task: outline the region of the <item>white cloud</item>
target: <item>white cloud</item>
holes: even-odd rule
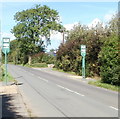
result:
[[[95,18],[92,22],[88,24],[89,29],[90,28],[94,27],[99,23],[101,23],[101,20],[97,18]]]
[[[57,32],[53,31],[55,32],[52,32],[51,36],[51,40],[53,40],[62,41],[63,39],[63,33]],[[72,24],[66,24],[63,26],[67,29],[65,30],[71,30],[74,26],[75,25],[79,23],[77,22],[76,22]]]
[[[97,26],[95,25],[99,24],[97,23],[102,24],[102,27],[105,27],[105,25],[100,19],[96,18],[94,19],[93,20],[90,24],[89,22],[88,26],[89,28],[93,28]]]
[[[67,29],[65,30],[69,30],[73,29],[74,25],[77,25],[79,23],[77,22],[70,24],[66,24],[63,26]]]
[[[105,22],[109,22],[112,18],[115,13],[114,11],[110,11],[109,13],[105,14],[104,19]]]

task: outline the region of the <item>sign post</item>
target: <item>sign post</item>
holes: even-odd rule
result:
[[[5,38],[2,39],[2,51],[5,55],[5,78],[6,84],[7,86],[7,81],[8,83],[7,78],[7,53],[11,52],[10,51],[10,38],[5,37]]]
[[[86,50],[86,45],[81,45],[81,49],[82,61],[82,77],[85,78],[85,62]]]

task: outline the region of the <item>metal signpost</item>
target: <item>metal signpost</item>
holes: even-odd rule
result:
[[[85,62],[86,50],[86,45],[81,45],[81,49],[82,61],[82,77],[85,78]]]
[[[7,53],[11,52],[10,51],[10,38],[5,37],[5,38],[2,39],[2,51],[5,55],[5,76],[6,86],[7,84]]]

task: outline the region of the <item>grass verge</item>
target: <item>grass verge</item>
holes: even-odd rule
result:
[[[54,68],[51,70],[56,71],[62,72],[74,75],[76,75],[76,73],[74,72],[67,72],[61,69]]]
[[[4,70],[5,72],[3,65],[0,67],[1,68],[0,81],[5,81],[5,75]],[[7,81],[10,82],[15,81],[15,79],[11,76],[9,72],[7,74]]]
[[[103,83],[100,81],[89,81],[88,84],[92,85],[103,88],[108,89],[115,91],[120,91],[119,88],[120,90],[120,86],[116,86],[109,84]]]
[[[45,68],[49,66],[45,63],[35,63],[30,65],[28,64],[24,65],[24,66],[28,67],[41,68]]]

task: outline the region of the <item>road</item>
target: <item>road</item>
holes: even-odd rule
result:
[[[70,77],[66,76],[61,73],[54,71],[50,72],[45,70],[38,70],[30,68],[14,65],[10,65],[10,63],[8,66],[8,70],[17,81],[23,85],[19,85],[20,90],[21,90],[26,98],[28,104],[30,104],[32,108],[32,110],[36,116],[37,117],[118,117],[118,93],[113,91],[111,91],[93,86],[87,84],[87,83],[80,81],[71,79]]]

